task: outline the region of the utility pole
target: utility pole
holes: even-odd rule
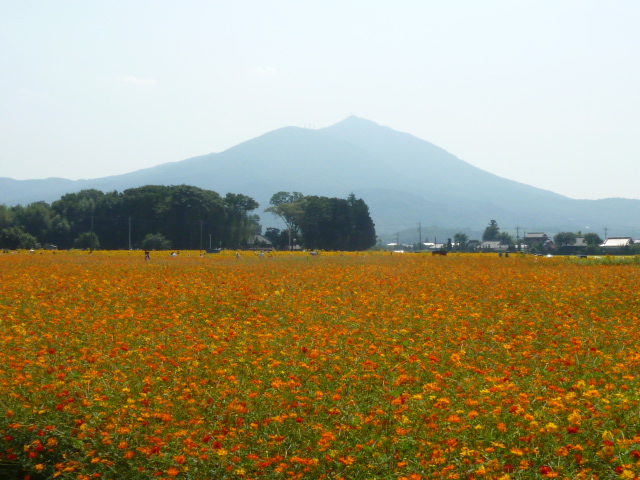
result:
[[[604,232],[604,236],[605,236],[604,240],[606,241],[608,233],[608,229],[605,225]]]
[[[132,250],[131,233],[131,217],[129,217],[128,220],[128,236],[129,250]]]
[[[94,244],[93,240],[94,232],[94,217],[95,216],[91,215],[91,229],[90,248],[90,253],[92,253],[93,249],[93,244]]]
[[[421,230],[421,222],[418,222],[419,240],[419,250],[422,250]]]
[[[200,255],[202,252],[202,238],[203,222],[204,221],[200,220]]]

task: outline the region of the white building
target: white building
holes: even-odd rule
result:
[[[631,237],[608,237],[599,247],[606,248],[620,248],[634,244]]]

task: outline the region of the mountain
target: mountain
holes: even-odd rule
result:
[[[222,195],[228,192],[241,193],[255,198],[261,205],[259,212],[265,225],[277,224],[272,216],[263,212],[272,194],[281,191],[298,191],[304,194],[345,197],[352,192],[368,203],[378,234],[384,239],[396,238],[401,231],[403,242],[417,241],[419,221],[423,226],[426,239],[432,234],[452,236],[457,230],[477,237],[491,219],[495,219],[503,230],[544,231],[551,234],[560,231],[602,231],[606,226],[611,235],[634,235],[640,218],[640,200],[620,199],[576,200],[494,175],[473,166],[431,143],[357,117],[350,117],[336,125],[316,130],[288,127],[275,130],[224,151],[160,165],[126,174],[95,179],[74,181],[56,178],[41,180],[16,180],[0,177],[0,203],[11,205],[43,200],[52,202],[64,194],[90,188],[106,191],[122,190],[148,184],[188,184],[216,191]]]

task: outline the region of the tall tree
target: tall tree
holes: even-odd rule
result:
[[[128,248],[128,219],[123,210],[123,198],[121,194],[115,191],[104,193],[97,201],[94,216],[94,231],[99,237],[102,248],[115,249]]]
[[[8,228],[14,225],[14,218],[13,210],[4,204],[0,204],[0,231],[6,228]]]
[[[340,228],[332,223],[332,215],[330,201],[329,197],[307,196],[302,203],[302,213],[299,222],[303,243],[306,248],[331,250],[335,249],[334,243],[332,237],[334,234],[333,229]]]
[[[499,240],[500,229],[496,221],[497,220],[491,220],[489,224],[485,229],[482,238],[483,241],[494,241]]]
[[[246,245],[249,237],[258,233],[258,225],[255,217],[249,215],[250,212],[258,208],[259,204],[252,198],[245,195],[239,194],[227,193],[224,200],[227,216],[228,238],[228,246],[231,248],[236,248],[240,246]]]
[[[357,199],[352,192],[347,200],[351,210],[351,227],[352,231],[350,237],[349,246],[349,250],[357,250],[355,251],[366,250],[376,245],[376,237],[375,224],[371,218],[368,206],[362,199]]]
[[[289,235],[289,248],[291,248],[293,238],[300,233],[299,223],[303,212],[301,203],[304,197],[300,192],[286,192],[282,191],[273,195],[269,202],[271,206],[265,209],[265,212],[271,213],[281,219],[286,225]]]

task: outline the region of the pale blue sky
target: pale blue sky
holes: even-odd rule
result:
[[[326,127],[353,114],[432,142],[473,165],[498,175],[576,198],[640,197],[640,2],[635,0],[599,1],[588,0],[382,1],[292,0],[178,1],[158,0],[60,1],[2,0],[0,12],[0,176],[21,179],[56,176],[74,179],[114,175],[225,149],[282,126]]]

